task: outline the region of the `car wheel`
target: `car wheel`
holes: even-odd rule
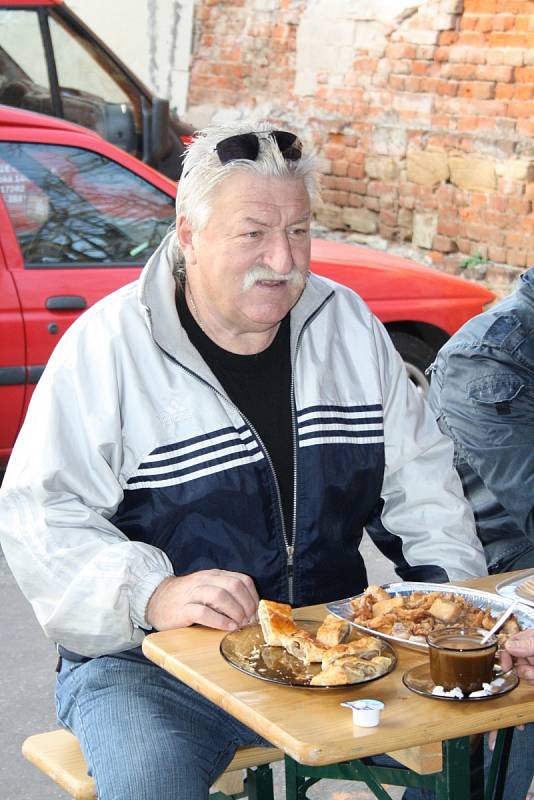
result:
[[[429,382],[425,374],[425,370],[433,361],[437,352],[430,345],[414,336],[403,332],[394,331],[390,331],[390,336],[396,348],[404,360],[409,377],[423,396],[426,396],[429,388]]]

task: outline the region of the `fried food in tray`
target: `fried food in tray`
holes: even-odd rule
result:
[[[346,642],[351,630],[350,624],[329,614],[314,633],[307,626],[303,627],[293,620],[291,606],[261,599],[258,610],[258,616],[264,640],[267,647],[263,652],[263,661],[272,667],[291,667],[287,654],[296,660],[294,674],[306,677],[308,685],[324,687],[358,683],[379,677],[392,670],[395,663],[394,653],[385,642],[373,636],[360,636],[350,642]],[[305,671],[309,665],[321,664],[320,670]]]
[[[350,604],[354,612],[353,622],[372,631],[408,641],[425,643],[427,634],[434,630],[451,626],[480,628],[489,630],[497,620],[498,614],[494,615],[489,607],[481,608],[469,601],[465,596],[453,591],[416,591],[406,594],[391,595],[379,586],[369,586],[362,595],[351,600]],[[516,616],[512,615],[503,626],[498,636],[501,647],[507,638],[521,629]]]

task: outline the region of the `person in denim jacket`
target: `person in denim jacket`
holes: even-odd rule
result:
[[[465,324],[442,348],[431,368],[432,378],[428,399],[441,428],[454,442],[456,467],[462,481],[464,492],[474,512],[478,535],[483,545],[489,572],[493,574],[516,569],[534,568],[534,266],[520,276],[516,291],[504,300]],[[528,725],[524,731],[515,730],[504,796],[508,800],[524,800],[532,779],[534,759],[534,725]]]
[[[432,380],[428,399],[443,431],[451,437],[455,445],[456,467],[460,475],[466,496],[474,510],[478,535],[483,544],[489,572],[495,573],[534,566],[534,266],[521,276],[517,290],[509,297],[467,323],[441,349],[432,367]]]

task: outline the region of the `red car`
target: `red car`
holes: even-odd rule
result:
[[[174,219],[175,183],[93,132],[56,118],[0,105],[0,464],[5,464],[23,420],[31,394],[58,339],[81,312],[108,293],[133,280]],[[439,347],[459,326],[493,300],[492,292],[472,283],[368,248],[315,239],[312,248],[312,270],[356,289],[386,325],[416,382],[424,388],[424,370]]]

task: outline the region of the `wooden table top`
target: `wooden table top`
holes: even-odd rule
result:
[[[441,768],[441,741],[467,735],[534,721],[534,686],[521,682],[517,688],[501,697],[466,703],[421,697],[407,689],[402,682],[402,675],[407,669],[426,660],[426,655],[395,645],[399,663],[391,674],[370,683],[325,691],[283,686],[252,677],[231,666],[220,654],[219,647],[224,632],[201,627],[192,627],[149,634],[143,642],[143,651],[147,657],[221,707],[300,763],[311,765],[325,765],[385,752],[393,753],[398,760],[418,772],[427,773]],[[353,726],[351,710],[340,706],[341,701],[370,697],[381,700],[385,705],[378,728],[360,728]],[[510,574],[475,579],[464,584],[490,591]],[[319,604],[295,611],[295,619],[324,619],[325,607]]]

